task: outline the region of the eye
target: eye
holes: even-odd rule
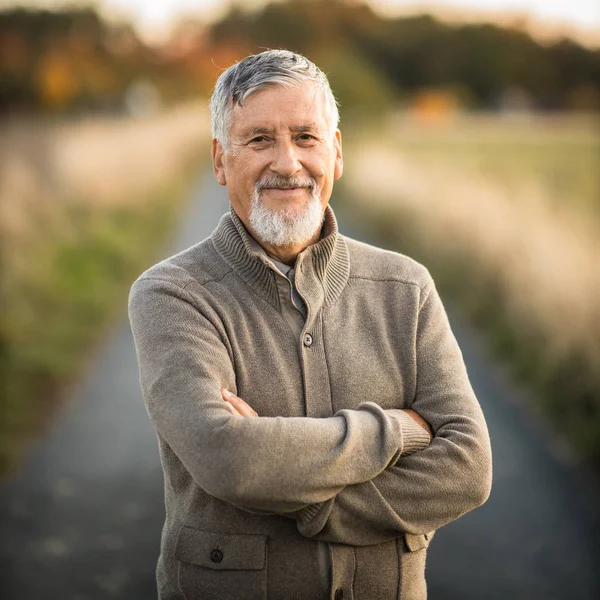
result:
[[[299,135],[298,138],[301,141],[311,141],[316,139],[317,138],[313,135],[309,133],[303,133]]]
[[[267,140],[266,136],[257,136],[251,139],[251,143],[261,143],[267,141]]]

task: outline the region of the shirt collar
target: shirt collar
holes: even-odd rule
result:
[[[284,275],[289,278],[294,269],[294,267],[281,262],[278,260],[270,256],[268,257],[275,267]]]

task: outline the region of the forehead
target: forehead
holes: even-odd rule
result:
[[[270,85],[248,96],[242,106],[236,105],[232,108],[231,119],[232,131],[238,133],[248,130],[261,129],[267,130],[308,128],[321,129],[327,128],[328,122],[327,108],[323,92],[317,85],[310,82],[289,87],[284,87],[276,84]]]

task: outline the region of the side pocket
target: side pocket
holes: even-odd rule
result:
[[[431,532],[426,534],[404,534],[404,541],[406,545],[408,551],[413,552],[417,551],[423,548],[427,548],[435,532]]]
[[[434,533],[434,532],[426,534],[404,534],[403,538],[397,539],[398,547],[399,571],[400,575],[399,588],[399,592],[398,596],[399,600],[426,600],[427,596],[427,591],[425,577],[425,568],[427,548]]]
[[[250,534],[228,534],[213,532],[182,526],[179,533],[175,548],[175,558],[179,561],[178,572],[178,582],[182,593],[187,600],[266,600],[267,594],[266,555],[267,536]]]

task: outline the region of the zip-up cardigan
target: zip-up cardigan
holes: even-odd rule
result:
[[[355,241],[339,234],[333,210],[327,207],[321,239],[297,255],[294,282],[308,310],[300,341],[294,336],[281,314],[275,279],[262,250],[233,211],[223,216],[211,237],[154,266],[139,277],[130,293],[129,312],[138,358],[143,398],[157,433],[165,481],[166,516],[156,571],[160,600],[190,599],[249,600],[388,600],[422,600],[427,596],[424,575],[426,549],[433,531],[486,501],[491,486],[491,453],[487,428],[443,307],[428,271],[410,258]],[[220,388],[227,388],[251,404],[260,417],[234,417],[221,397]],[[332,570],[328,583],[318,576],[317,542],[329,542]],[[402,408],[413,408],[432,426],[433,440],[405,413]]]

